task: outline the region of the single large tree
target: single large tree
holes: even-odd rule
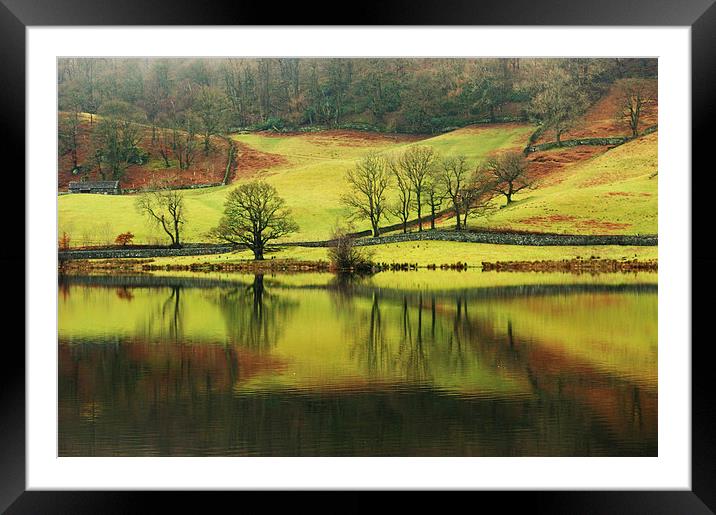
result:
[[[174,248],[181,248],[181,233],[183,226],[187,223],[183,192],[179,190],[171,190],[168,185],[159,185],[153,184],[151,188],[138,195],[136,202],[136,210],[146,216],[150,223],[161,228],[169,237],[171,242],[170,246]]]
[[[398,159],[398,165],[409,180],[415,197],[415,203],[418,219],[419,231],[422,231],[422,206],[425,199],[424,195],[430,174],[433,167],[438,156],[431,146],[411,146]]]
[[[626,121],[631,131],[631,137],[638,137],[640,123],[645,109],[649,108],[655,101],[657,95],[654,81],[639,79],[625,79],[620,82],[618,86],[619,104],[617,115],[621,119]]]
[[[237,245],[245,246],[253,252],[255,260],[263,260],[268,243],[272,241],[297,231],[298,227],[285,203],[284,199],[279,196],[274,186],[262,181],[252,181],[239,186],[229,193],[225,202],[224,213],[217,227],[211,230],[211,235],[218,240]]]
[[[391,182],[391,177],[388,162],[382,155],[373,152],[368,154],[352,169],[347,172],[346,177],[349,187],[349,192],[342,197],[342,202],[352,210],[351,217],[358,219],[369,219],[374,237],[379,236],[379,228],[380,222],[385,215],[388,207],[386,196],[386,192]]]
[[[533,181],[528,172],[527,161],[522,152],[510,151],[512,152],[505,152],[494,158],[488,160],[483,166],[484,171],[491,175],[495,192],[506,196],[506,205],[509,205],[513,200],[513,195],[531,186]]]
[[[453,205],[456,221],[456,230],[461,230],[461,216],[463,201],[463,191],[467,182],[470,177],[470,172],[465,155],[458,155],[453,157],[449,157],[442,160],[440,166],[440,177],[443,189]]]

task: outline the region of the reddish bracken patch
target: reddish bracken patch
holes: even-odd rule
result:
[[[180,170],[176,161],[170,160],[171,167],[162,166],[158,140],[153,142],[151,128],[144,126],[142,132],[139,147],[150,155],[151,165],[130,165],[120,181],[120,187],[124,189],[144,188],[156,180],[165,180],[176,186],[219,183],[224,180],[228,151],[228,143],[223,138],[211,137],[212,150],[205,156],[203,149],[203,139],[197,136],[197,153],[194,161],[188,170]],[[91,180],[101,180],[102,178],[97,167],[91,163],[90,154],[92,147],[91,138],[93,129],[98,125],[96,120],[92,125],[87,121],[81,122],[78,149],[78,161],[82,166],[91,168],[86,176]],[[58,190],[67,191],[69,182],[79,180],[77,175],[72,174],[72,159],[70,153],[58,155]],[[229,179],[234,178],[235,164],[229,175]]]
[[[259,151],[252,147],[244,143],[235,141],[238,151],[238,165],[235,171],[235,178],[248,178],[253,176],[257,173],[278,166],[283,165],[288,163],[285,157],[277,154],[266,153]]]
[[[174,186],[183,186],[221,183],[224,179],[228,154],[228,142],[223,138],[211,137],[212,150],[206,156],[203,150],[203,139],[197,136],[197,153],[194,161],[188,170],[180,170],[175,160],[170,160],[171,167],[165,167],[160,154],[158,141],[152,142],[152,129],[144,126],[139,147],[150,155],[150,164],[128,166],[120,182],[120,188],[125,189],[138,189],[149,186],[155,180],[163,180]],[[228,177],[228,183],[236,179],[254,176],[257,172],[283,164],[287,162],[282,156],[261,152],[241,142],[234,142],[237,149],[237,155]],[[90,158],[92,133],[97,124],[96,120],[91,126],[88,120],[80,124],[78,151],[78,160],[81,165],[91,169],[85,175],[91,180],[102,180],[98,167],[92,165]],[[73,162],[70,152],[58,156],[58,191],[67,191],[69,182],[79,180],[79,176],[72,173]]]
[[[636,193],[638,192],[613,192],[608,192],[603,195],[613,197],[650,197],[654,195],[652,193],[642,192]]]
[[[577,217],[568,215],[551,215],[547,216],[537,216],[521,219],[518,223],[549,228],[555,223],[568,222],[576,229],[594,229],[602,231],[617,231],[629,228],[632,224],[612,222],[590,219],[581,219]]]
[[[626,136],[631,134],[631,130],[625,119],[619,116],[621,101],[619,93],[619,83],[615,83],[604,96],[589,108],[582,119],[571,129],[561,136],[563,140],[581,138],[607,137]],[[658,98],[652,104],[644,106],[639,125],[641,130],[658,123]],[[537,144],[554,141],[556,137],[552,131],[547,131],[537,140]]]
[[[554,174],[572,164],[584,161],[598,155],[602,154],[612,147],[606,146],[580,146],[542,152],[531,153],[528,157],[528,169],[532,177],[538,179],[543,186],[557,184],[563,181],[567,177],[563,174]]]

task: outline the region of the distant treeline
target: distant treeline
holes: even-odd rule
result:
[[[536,59],[504,58],[500,59],[314,58],[263,58],[259,59],[209,58],[62,58],[58,63],[59,110],[95,114],[122,112],[125,117],[157,127],[198,126],[201,132],[215,134],[236,130],[296,130],[306,127],[331,127],[414,133],[435,133],[479,121],[524,120],[535,117],[532,101],[557,80],[579,90],[587,99],[596,100],[615,80],[627,78],[656,78],[657,59]]]

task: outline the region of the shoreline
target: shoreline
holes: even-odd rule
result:
[[[319,261],[284,259],[272,259],[261,261],[250,260],[235,262],[220,263],[199,262],[187,264],[157,264],[154,259],[111,259],[74,260],[61,263],[58,267],[58,274],[63,275],[72,275],[80,273],[104,273],[114,275],[168,271],[260,273],[337,272],[327,261]],[[501,272],[505,273],[518,272],[548,273],[557,272],[576,274],[658,272],[658,259],[605,259],[592,257],[588,259],[576,258],[571,259],[526,261],[520,260],[494,261],[484,261],[479,265],[468,265],[468,263],[450,263],[419,265],[415,263],[374,263],[374,272],[388,271],[445,270],[461,271],[471,269],[479,269],[485,272]]]

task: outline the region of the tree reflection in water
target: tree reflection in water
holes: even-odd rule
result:
[[[232,343],[243,346],[255,351],[268,351],[274,346],[284,330],[286,320],[295,309],[298,303],[283,296],[272,294],[264,287],[264,274],[256,274],[251,284],[247,286],[242,285],[227,289],[222,289],[216,297],[216,302],[224,318],[228,333]]]

